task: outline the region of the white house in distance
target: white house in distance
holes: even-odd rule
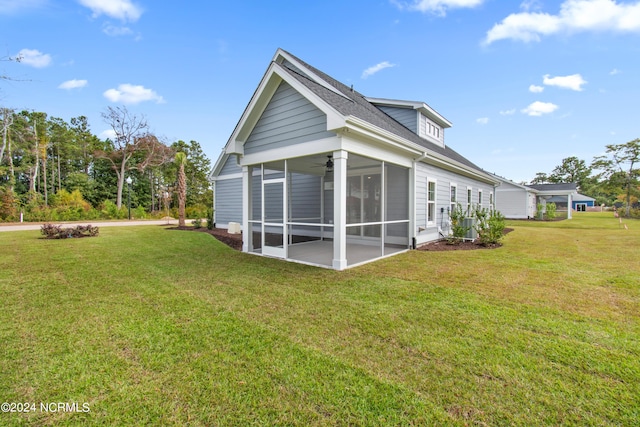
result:
[[[515,219],[531,219],[535,218],[538,204],[546,205],[546,203],[555,202],[559,211],[567,211],[567,218],[572,219],[572,210],[586,210],[586,205],[593,206],[594,199],[587,196],[580,195],[577,191],[577,183],[544,184],[533,184],[525,185],[516,183],[507,179],[496,176],[494,177],[501,181],[500,185],[496,190],[496,209],[500,211],[506,218]],[[581,203],[576,203],[576,200],[581,200]],[[569,205],[573,209],[566,209]]]
[[[424,102],[368,98],[283,50],[278,49],[211,173],[215,196],[215,222],[217,227],[226,228],[231,223],[241,223],[244,252],[340,270],[409,250],[417,245],[447,236],[449,229],[448,212],[455,204],[492,206],[498,180],[447,146],[444,135],[451,123]]]

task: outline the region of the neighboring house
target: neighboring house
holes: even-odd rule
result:
[[[574,196],[573,201],[573,210],[580,212],[583,212],[591,210],[595,210],[594,208],[596,207],[594,198],[578,193]]]
[[[275,257],[340,270],[408,250],[417,245],[442,238],[449,233],[449,210],[459,202],[463,206],[492,207],[497,180],[445,144],[444,133],[451,123],[425,103],[366,97],[283,50],[278,49],[211,174],[214,190],[215,225],[225,229],[231,221],[242,224],[244,252]]]
[[[517,184],[504,178],[493,176],[500,180],[501,184],[496,190],[496,209],[505,215],[506,218],[515,219],[522,219],[535,218],[538,204],[543,204],[543,212],[547,203],[555,203],[558,210],[563,211],[567,211],[567,218],[571,219],[573,210],[577,210],[575,201],[578,194],[576,188],[576,183],[546,184],[528,184],[530,185]],[[567,206],[573,206],[572,210],[567,210]],[[593,198],[591,202],[593,206]]]
[[[530,219],[535,217],[537,209],[537,198],[538,190],[532,188],[525,185],[519,184],[504,178],[496,176],[501,182],[499,187],[496,188],[496,193],[495,208],[499,211],[507,218],[512,219]]]

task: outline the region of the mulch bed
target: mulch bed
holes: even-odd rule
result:
[[[467,250],[490,249],[494,249],[502,246],[502,244],[491,245],[487,246],[481,244],[475,241],[465,241],[455,244],[449,243],[449,241],[443,239],[434,242],[430,242],[417,247],[417,250],[424,251],[444,251]],[[504,228],[503,234],[505,235],[514,230],[511,228]]]
[[[187,226],[183,227],[170,227],[166,229],[187,231],[204,232],[210,234],[223,243],[236,250],[241,251],[242,249],[242,234],[229,234],[226,229],[215,228],[210,230],[205,227],[199,228],[195,228],[191,226]]]
[[[191,226],[183,227],[171,227],[167,229],[201,232],[210,234],[223,243],[238,251],[242,250],[242,234],[229,234],[226,229],[215,228],[210,230],[205,227],[197,229]],[[501,246],[501,244],[490,246],[484,246],[476,242],[465,241],[458,244],[451,244],[445,240],[439,240],[439,241],[427,243],[418,247],[417,250],[426,251],[441,251],[462,250],[493,249]],[[512,228],[504,228],[505,235],[512,231]]]

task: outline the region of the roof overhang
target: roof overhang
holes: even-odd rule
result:
[[[367,97],[366,100],[374,105],[395,107],[400,108],[409,108],[417,110],[444,128],[448,128],[452,126],[452,123],[424,102],[414,101],[409,101]]]

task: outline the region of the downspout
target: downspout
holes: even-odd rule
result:
[[[417,165],[423,160],[428,157],[427,152],[423,152],[421,156],[413,160],[412,175],[412,184],[413,188],[411,202],[411,212],[410,229],[412,230],[411,243],[411,248],[415,250],[417,245],[416,242],[417,235],[416,226],[416,213],[417,181],[416,183],[417,175]]]

